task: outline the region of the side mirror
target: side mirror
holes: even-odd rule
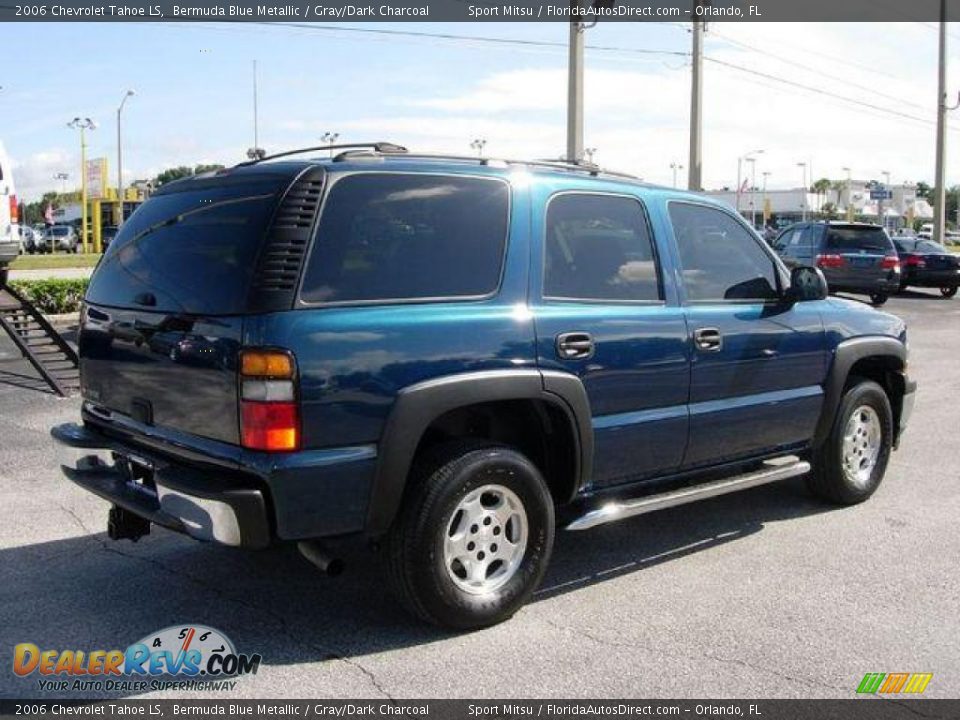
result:
[[[790,276],[790,286],[787,290],[787,299],[794,302],[801,302],[823,300],[828,296],[828,287],[827,282],[821,270],[817,268],[808,266],[800,266],[792,268]]]

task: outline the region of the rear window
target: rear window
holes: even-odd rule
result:
[[[509,186],[502,180],[470,177],[374,173],[345,176],[330,187],[302,284],[301,299],[307,303],[483,297],[495,291],[499,284],[506,242],[509,210]]]
[[[868,250],[882,252],[886,252],[893,249],[892,242],[884,230],[879,228],[828,227],[826,237],[826,249],[839,251],[848,250]]]
[[[274,180],[173,192],[154,196],[130,216],[111,243],[92,279],[86,299],[94,304],[193,314],[234,314],[244,312],[257,254],[283,186]]]

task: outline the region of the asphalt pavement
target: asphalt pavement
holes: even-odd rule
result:
[[[943,300],[933,292],[893,298],[885,309],[905,317],[910,326],[911,372],[920,383],[914,417],[878,493],[864,505],[840,510],[810,498],[800,479],[633,519],[584,533],[560,533],[549,573],[533,602],[506,624],[471,634],[447,634],[410,619],[384,591],[374,556],[365,550],[349,553],[344,575],[327,579],[289,547],[250,553],[202,544],[159,528],[136,544],[106,539],[106,503],[66,482],[58,467],[79,454],[56,446],[48,434],[51,425],[78,418],[78,400],[54,398],[0,338],[0,428],[0,487],[3,491],[0,561],[0,697],[78,697],[78,693],[41,693],[35,677],[15,677],[8,654],[16,643],[31,642],[43,649],[122,649],[151,632],[177,624],[200,623],[224,631],[241,652],[262,654],[260,672],[239,680],[232,694],[208,693],[213,698],[453,697],[474,698],[536,697],[765,698],[851,697],[866,672],[933,672],[925,697],[960,697],[960,456],[957,439],[960,422],[960,299]],[[170,696],[204,697],[204,693],[177,691]]]

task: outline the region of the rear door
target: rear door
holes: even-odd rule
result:
[[[217,184],[190,181],[150,199],[128,219],[95,271],[89,287],[79,340],[81,381],[83,397],[104,415],[118,414],[145,423],[231,443],[239,442],[236,364],[250,284],[263,238],[285,183],[270,177]]]
[[[667,300],[659,258],[646,208],[638,197],[625,194],[559,191],[551,196],[551,187],[540,187],[542,194],[532,205],[547,211],[534,214],[533,235],[539,246],[534,255],[544,261],[533,264],[531,302],[535,317],[538,363],[542,369],[571,372],[581,377],[590,400],[595,437],[594,486],[601,487],[623,484],[671,472],[680,466],[687,437],[687,395],[689,387],[689,366],[686,327],[682,310],[673,298]]]
[[[696,468],[802,446],[811,439],[822,402],[822,383],[827,369],[822,321],[815,303],[786,304],[779,299],[785,277],[763,242],[732,214],[716,207],[686,201],[668,203],[668,211],[678,251],[692,352],[689,445],[683,461],[684,468]]]

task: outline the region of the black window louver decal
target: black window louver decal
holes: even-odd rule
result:
[[[268,236],[260,253],[251,287],[250,312],[264,312],[289,309],[293,306],[296,289],[319,209],[324,180],[323,168],[313,168],[302,174],[288,189],[277,210]]]

